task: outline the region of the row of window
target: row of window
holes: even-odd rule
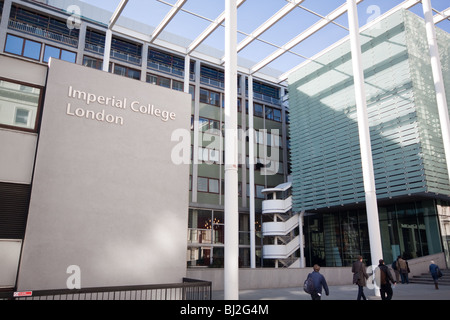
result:
[[[8,53],[14,54],[20,56],[38,61],[47,63],[51,57],[70,62],[75,63],[76,61],[76,53],[46,44],[20,37],[14,35],[8,34],[6,40],[4,51]]]
[[[224,152],[218,151],[220,150],[200,147],[198,149],[198,159],[199,163],[214,164],[223,164]],[[264,173],[272,175],[275,174],[284,174],[283,162],[275,160],[268,158],[266,162],[263,158],[255,158],[254,162],[257,169],[262,169]],[[249,158],[250,157],[246,156],[246,166],[249,170]],[[193,158],[193,152],[191,151],[191,161]],[[194,149],[191,145],[191,150]],[[241,165],[239,162],[239,168]],[[266,165],[263,164],[266,163]]]
[[[219,179],[204,177],[197,177],[197,190],[198,192],[218,194],[220,193],[219,186],[220,181]],[[260,199],[265,199],[265,195],[261,191],[267,187],[260,185],[255,185],[255,198]],[[238,184],[238,192],[239,196],[242,196],[242,184],[240,181]],[[247,198],[250,190],[250,185],[246,184],[247,194]],[[189,190],[192,191],[192,176],[190,176],[190,185]],[[223,194],[224,188],[224,182],[222,179],[222,184],[221,189]]]
[[[8,34],[5,45],[5,52],[32,59],[38,61],[47,63],[51,57],[74,63],[76,62],[77,53],[24,38],[14,35]],[[184,85],[182,81],[178,81],[158,75],[148,73],[146,80],[147,82],[180,91],[183,91]],[[281,110],[260,104],[254,102],[254,115],[258,117],[263,117],[269,120],[280,122],[282,121]],[[141,71],[136,69],[110,62],[109,71],[122,76],[128,77],[133,79],[140,80],[141,75]],[[200,90],[200,102],[220,107],[221,93],[202,88]],[[101,59],[85,56],[83,59],[83,65],[93,68],[101,70],[103,63]],[[194,87],[190,85],[190,92],[194,100]],[[238,101],[238,110],[241,111],[241,106],[239,98]],[[246,107],[248,114],[248,101]]]
[[[9,23],[9,28],[68,45],[74,47],[78,47],[79,29],[75,28],[71,29],[67,27],[66,21],[54,18],[22,8],[12,5]],[[181,76],[183,76],[185,66],[183,57],[172,54],[151,48],[148,48],[148,65],[160,71]],[[113,37],[111,43],[111,57],[139,66],[142,65],[142,44],[120,38]],[[87,28],[85,38],[85,49],[98,54],[103,55],[106,35],[102,32]],[[266,101],[267,97],[271,102],[278,103],[280,96],[279,88],[259,81],[254,81],[252,87],[256,98],[260,96]],[[224,71],[220,69],[205,65],[202,65],[200,69],[200,77],[212,85],[218,87],[223,88],[224,76]],[[38,43],[28,43],[26,49],[22,50],[23,56],[31,58],[36,60],[40,60],[36,53]],[[219,100],[215,93],[210,93],[209,97],[205,98],[206,103],[215,105],[219,105]],[[75,53],[64,52],[59,52],[63,59],[74,59]],[[195,62],[191,61],[190,69],[192,73],[195,68]],[[248,88],[248,79],[246,83],[246,88]]]

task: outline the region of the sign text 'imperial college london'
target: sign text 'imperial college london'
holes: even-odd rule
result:
[[[162,121],[165,122],[176,119],[176,113],[164,110],[152,104],[141,104],[138,100],[133,100],[130,104],[127,98],[117,98],[114,96],[105,96],[74,89],[71,85],[68,89],[68,95],[70,98],[84,102],[84,106],[73,106],[70,102],[67,104],[66,113],[67,115],[111,124],[123,126],[125,121],[123,116],[118,116],[107,112],[106,107],[122,110],[129,110],[132,112],[158,118]],[[98,110],[92,110],[92,105],[98,105],[105,108]]]

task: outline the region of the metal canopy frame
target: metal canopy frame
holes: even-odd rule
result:
[[[442,129],[447,167],[450,176],[450,122],[443,83],[434,25],[439,22],[449,18],[450,7],[432,16],[431,0],[405,0],[364,27],[359,28],[357,6],[362,0],[341,0],[343,4],[325,16],[313,13],[321,18],[298,35],[246,70],[241,67],[241,71],[247,75],[249,88],[253,88],[253,78],[260,70],[316,33],[348,12],[349,35],[337,43],[350,39],[353,75],[357,115],[358,129],[361,158],[372,264],[383,257],[372,155],[362,63],[361,45],[359,37],[361,31],[388,15],[402,9],[408,9],[421,2],[425,16],[427,37],[429,46],[439,112]],[[202,43],[220,26],[225,22],[225,56],[216,62],[225,65],[225,105],[224,110],[225,126],[225,234],[224,285],[226,301],[239,299],[239,268],[238,264],[239,248],[239,236],[237,136],[237,97],[238,53],[285,17],[306,0],[287,0],[287,4],[237,44],[237,9],[247,0],[225,0],[225,10],[193,41],[185,48],[179,46],[175,49],[186,56],[185,73],[189,73],[190,56],[195,56],[197,47]],[[181,9],[188,0],[178,0],[150,36],[120,29],[129,36],[134,36],[155,44],[160,34]],[[108,64],[112,33],[118,20],[129,0],[121,0],[110,20],[105,43],[105,51],[104,66]],[[254,192],[250,191],[250,220],[254,222]],[[252,240],[250,249],[251,267],[255,269],[255,244]],[[254,169],[253,164],[249,162],[250,190],[252,190]],[[273,82],[283,83],[289,74],[289,70]],[[249,103],[252,102],[253,90],[249,89]],[[254,151],[250,147],[249,160],[254,158]],[[250,239],[254,238],[254,228],[250,227]],[[185,89],[187,93],[189,79],[185,78]],[[252,121],[249,121],[249,131],[253,132]],[[299,247],[303,250],[302,239]],[[248,115],[253,118],[252,111]],[[375,293],[379,295],[377,287]]]
[[[249,68],[238,66],[238,70],[243,73],[271,81],[275,83],[282,83],[286,81],[289,74],[297,68],[288,70],[278,77],[269,76],[260,72],[260,70],[283,55],[288,52],[301,57],[309,61],[313,57],[306,57],[290,50],[310,37],[331,23],[341,26],[334,21],[347,12],[347,5],[345,0],[342,0],[342,5],[330,12],[325,16],[304,7],[301,4],[306,0],[286,0],[287,4],[263,23],[258,26],[249,34],[237,31],[247,36],[236,46],[238,53],[248,46],[256,40],[273,46],[276,50]],[[176,16],[181,11],[200,17],[202,16],[182,8],[189,0],[177,0],[174,5],[162,0],[155,0],[172,7],[168,13],[159,23],[151,35],[145,34],[119,26],[117,22],[130,0],[121,0],[113,14],[109,22],[108,28],[113,31],[124,34],[132,38],[162,46],[182,54],[200,58],[214,64],[222,65],[224,62],[224,56],[220,59],[210,57],[195,51],[206,39],[212,35],[215,30],[225,22],[225,11],[223,12],[204,29],[201,34],[186,47],[157,39],[167,26]],[[270,43],[259,37],[278,23],[291,13],[295,8],[300,8],[321,18],[315,23],[292,39],[281,46]],[[422,2],[421,0],[406,0],[387,12],[380,16],[377,20],[398,10],[403,9],[408,9]],[[436,14],[432,17],[435,24],[446,20],[450,20],[450,7],[442,11],[432,9]],[[236,0],[237,9],[247,0]],[[357,5],[364,0],[356,0]],[[338,42],[349,39],[346,37]],[[210,20],[209,19],[201,17],[206,20]]]

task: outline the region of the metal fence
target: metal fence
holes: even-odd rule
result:
[[[92,288],[78,289],[44,290],[28,292],[27,296],[18,296],[12,291],[4,292],[0,292],[0,300],[212,300],[212,282],[184,278],[183,283],[175,284],[129,286]]]

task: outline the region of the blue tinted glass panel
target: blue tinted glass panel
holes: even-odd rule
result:
[[[61,60],[62,60],[74,63],[76,62],[76,54],[72,52],[64,50],[62,50],[61,55]]]
[[[25,45],[23,55],[24,57],[31,58],[36,60],[40,60],[41,45],[40,43],[28,40],[25,40]]]
[[[11,53],[19,55],[22,55],[22,52],[24,39],[10,35],[8,35],[7,38],[5,48],[5,52]]]
[[[47,45],[45,48],[44,57],[44,62],[48,62],[50,58],[51,57],[55,58],[60,59],[60,54],[61,50],[58,48],[57,48],[50,46]]]

